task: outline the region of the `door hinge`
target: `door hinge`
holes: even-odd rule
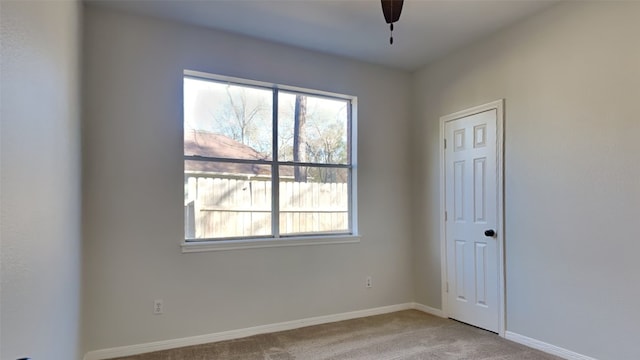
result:
[[[450,283],[446,282],[446,291],[448,294],[449,290],[449,284]]]
[[[444,147],[446,150],[447,146],[447,142],[445,138],[444,140]]]
[[[446,210],[444,214],[445,219],[443,220],[447,221],[448,219],[448,213]]]

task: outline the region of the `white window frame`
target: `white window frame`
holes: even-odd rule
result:
[[[276,142],[273,148],[272,160],[247,161],[253,163],[272,166],[277,171],[272,171],[272,235],[256,237],[207,239],[183,239],[181,246],[183,253],[275,247],[310,245],[321,245],[355,243],[361,242],[358,231],[357,192],[357,97],[353,96],[257,81],[189,70],[184,70],[183,79],[188,77],[237,84],[235,85],[258,87],[271,90],[273,94],[273,116],[272,114],[274,140]],[[321,233],[281,235],[279,231],[279,190],[278,165],[291,166],[297,164],[291,161],[279,161],[277,157],[277,141],[276,136],[278,116],[278,94],[280,90],[334,99],[346,100],[350,102],[350,144],[349,149],[351,162],[348,166],[340,165],[334,167],[348,169],[350,173],[348,186],[349,190],[349,230],[338,233]],[[195,160],[183,155],[183,165],[185,160]],[[314,163],[304,163],[303,165],[318,165]],[[218,161],[217,157],[211,161]]]

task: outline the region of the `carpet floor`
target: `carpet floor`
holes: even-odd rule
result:
[[[318,360],[363,360],[367,359],[386,360],[450,359],[463,360],[554,360],[559,358],[504,339],[495,334],[452,320],[439,318],[416,310],[409,310],[392,313],[332,323],[273,333],[259,335],[238,339],[119,358],[116,360]]]

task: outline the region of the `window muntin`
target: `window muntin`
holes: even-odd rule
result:
[[[253,82],[212,76],[200,77],[184,75],[184,153],[185,175],[185,241],[219,240],[317,235],[352,235],[354,227],[353,194],[353,161],[351,152],[352,126],[352,101],[350,97],[296,89],[286,89],[282,86],[258,86]]]

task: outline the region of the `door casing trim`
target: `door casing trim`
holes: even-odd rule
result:
[[[445,317],[449,317],[446,283],[448,278],[447,271],[446,233],[445,214],[446,207],[445,190],[445,126],[447,122],[491,110],[496,110],[496,143],[497,186],[497,222],[496,226],[497,234],[496,240],[498,244],[498,284],[499,288],[498,299],[498,312],[499,316],[498,325],[498,335],[505,338],[506,325],[505,256],[504,215],[504,98],[494,101],[440,117],[440,222],[441,270],[441,285],[442,311]]]

